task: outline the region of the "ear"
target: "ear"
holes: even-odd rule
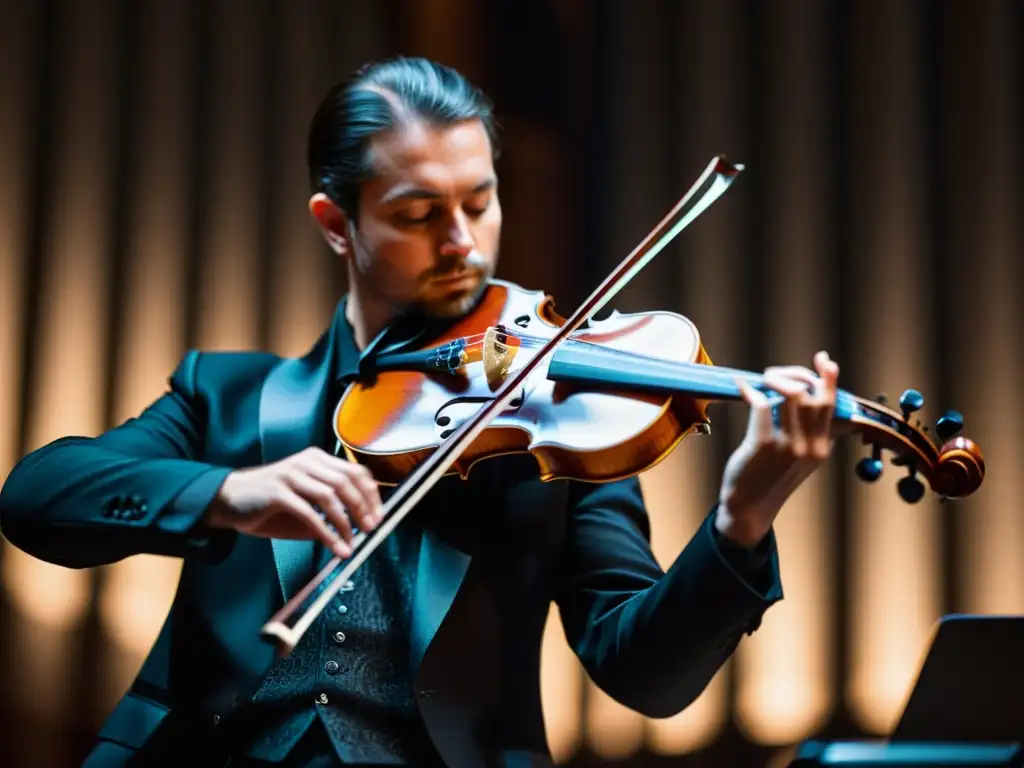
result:
[[[344,256],[350,255],[352,251],[347,232],[348,216],[328,197],[322,193],[316,193],[309,199],[309,211],[319,225],[325,239],[331,248],[337,253]]]

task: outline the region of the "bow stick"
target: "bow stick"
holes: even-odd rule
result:
[[[343,560],[336,556],[298,593],[285,604],[261,629],[261,635],[277,642],[281,655],[289,654],[301,637],[356,570],[447,471],[471,443],[514,399],[525,381],[558,345],[591,318],[613,298],[676,236],[724,193],[743,169],[743,165],[729,163],[723,156],[715,156],[688,191],[644,239],[604,280],[561,327],[525,365],[507,379],[494,397],[462,425],[400,484],[384,505],[382,523],[369,534],[361,532],[355,537],[353,553],[335,578],[293,624],[288,623],[297,611]]]

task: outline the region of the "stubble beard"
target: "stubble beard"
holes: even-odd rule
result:
[[[452,299],[429,301],[421,304],[417,307],[423,314],[432,319],[451,320],[460,318],[472,312],[487,289],[490,275],[485,273],[479,273],[479,284],[471,291]]]

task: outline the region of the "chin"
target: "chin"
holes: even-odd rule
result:
[[[470,313],[476,305],[477,295],[463,297],[459,300],[431,303],[426,309],[428,315],[440,319],[457,319]]]
[[[487,279],[483,279],[471,290],[454,292],[452,294],[436,300],[425,302],[423,306],[424,312],[429,316],[441,319],[455,319],[468,314],[473,311],[487,287]]]

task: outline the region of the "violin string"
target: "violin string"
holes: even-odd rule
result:
[[[732,393],[738,393],[737,380],[742,380],[755,386],[763,384],[764,375],[753,372],[687,361],[673,361],[619,349],[604,347],[592,341],[570,337],[565,340],[566,345],[585,345],[600,349],[614,356],[628,357],[632,361],[647,360],[655,364],[669,364],[678,369],[686,372],[688,381],[700,385],[705,385],[727,390]],[[539,348],[547,342],[547,338],[511,332],[504,328],[493,327],[488,331],[459,338],[463,345],[463,351],[479,349],[486,343],[488,334],[495,331],[508,340],[519,342],[520,346],[528,348]],[[860,404],[861,398],[840,389],[837,393],[836,408],[846,415],[865,412]],[[461,363],[456,369],[464,368],[468,363]]]
[[[655,363],[668,363],[690,374],[697,374],[690,379],[698,384],[706,384],[719,387],[734,387],[737,378],[753,385],[763,384],[764,374],[743,370],[686,361],[676,361],[610,348],[613,354],[617,354],[634,359],[648,360]],[[501,333],[508,338],[519,341],[521,346],[528,348],[539,348],[546,342],[547,338],[524,334],[517,334],[502,330]],[[837,393],[837,406],[846,413],[860,410],[857,405],[860,399],[840,389]],[[486,333],[463,337],[466,350],[480,348],[486,342]],[[607,351],[610,349],[585,339],[569,338],[565,340],[566,345],[587,345]]]
[[[569,345],[579,344],[597,347],[612,354],[627,356],[632,359],[648,360],[655,363],[668,363],[683,369],[696,373],[698,378],[710,383],[719,384],[725,382],[732,383],[735,378],[742,378],[752,383],[760,383],[763,376],[757,373],[690,362],[665,360],[657,357],[604,347],[584,339],[568,338],[565,343]],[[529,348],[539,348],[546,342],[546,338],[522,334],[503,333],[507,337],[521,342],[521,346]],[[486,334],[476,334],[464,338],[466,350],[475,349],[483,345]]]

